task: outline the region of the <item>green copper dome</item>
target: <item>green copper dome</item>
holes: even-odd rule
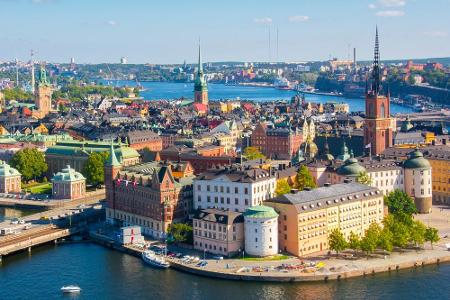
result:
[[[349,158],[351,159],[347,159],[343,165],[337,169],[337,173],[338,175],[349,176],[358,176],[361,172],[365,172],[367,170],[359,164],[357,159],[353,158]]]
[[[259,206],[249,207],[244,213],[244,217],[247,218],[254,218],[267,219],[275,218],[279,217],[275,210],[271,207],[266,206],[262,205],[257,205]]]
[[[416,150],[408,154],[408,159],[404,161],[404,167],[410,169],[414,169],[418,168],[420,169],[425,168],[429,168],[431,167],[429,161],[423,157],[423,155],[417,148]]]
[[[4,161],[1,161],[0,159],[0,176],[6,176],[4,177],[13,176],[19,176],[21,175],[19,171],[16,169],[12,167]]]

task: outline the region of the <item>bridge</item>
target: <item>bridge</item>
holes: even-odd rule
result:
[[[395,117],[397,120],[402,121],[406,120],[407,116],[412,121],[433,122],[439,122],[450,123],[450,111],[444,110],[440,110],[442,111],[420,112],[408,114],[396,114]]]

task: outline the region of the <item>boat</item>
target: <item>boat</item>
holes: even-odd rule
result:
[[[144,262],[152,266],[159,268],[165,269],[170,267],[170,264],[161,256],[156,255],[156,253],[152,251],[148,250],[142,252],[142,258]]]
[[[81,288],[79,286],[75,285],[69,285],[67,286],[63,286],[61,289],[62,292],[65,293],[77,293],[81,292]]]

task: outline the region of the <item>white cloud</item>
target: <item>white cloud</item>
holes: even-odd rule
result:
[[[406,1],[404,0],[380,0],[378,1],[381,6],[388,7],[402,7],[406,5]]]
[[[375,9],[376,7],[377,6],[373,3],[371,3],[368,5],[369,9]]]
[[[291,16],[288,18],[289,22],[305,22],[309,20],[310,18],[309,16],[301,15],[297,15],[295,16]]]
[[[405,13],[404,11],[396,10],[386,10],[382,11],[378,11],[376,14],[376,16],[385,17],[400,17],[405,15]]]
[[[254,21],[255,23],[266,24],[270,24],[272,23],[272,19],[270,17],[266,17],[264,18],[255,18]]]
[[[110,20],[106,22],[107,24],[111,26],[115,26],[118,25],[118,22],[114,20]]]
[[[437,31],[432,31],[424,32],[424,35],[431,37],[446,37],[448,36],[448,32],[436,30]]]

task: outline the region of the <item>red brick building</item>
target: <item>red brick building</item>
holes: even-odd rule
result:
[[[393,133],[392,120],[390,117],[390,105],[389,92],[385,95],[381,95],[382,91],[379,61],[379,53],[378,32],[376,33],[375,50],[375,55],[372,73],[371,85],[366,94],[366,101],[365,106],[366,117],[364,131],[364,142],[366,146],[370,145],[371,154],[376,155],[381,154],[387,147],[392,147],[393,141]]]
[[[128,140],[130,147],[137,150],[141,150],[148,147],[150,151],[161,151],[163,148],[163,139],[156,133],[150,130],[137,130],[128,132],[126,136]]]
[[[212,156],[207,154],[213,154],[210,152],[206,152],[207,156],[201,153],[205,153],[200,150],[200,154],[197,149],[184,147],[180,147],[172,146],[172,147],[165,149],[159,153],[161,160],[176,161],[180,161],[189,162],[192,166],[196,175],[216,166],[228,166],[235,163],[235,158],[230,156],[224,155],[216,155]]]
[[[302,135],[299,131],[286,128],[268,128],[266,124],[261,123],[260,122],[252,133],[251,138],[251,146],[257,147],[266,157],[281,159],[291,159],[298,151],[302,142]]]
[[[192,187],[193,179],[191,166],[182,166],[183,163],[170,164],[159,162],[151,162],[122,168],[112,150],[111,158],[105,165],[105,181],[107,201],[106,220],[110,223],[126,226],[139,225],[144,234],[157,238],[165,238],[170,224],[186,220],[192,208]]]

